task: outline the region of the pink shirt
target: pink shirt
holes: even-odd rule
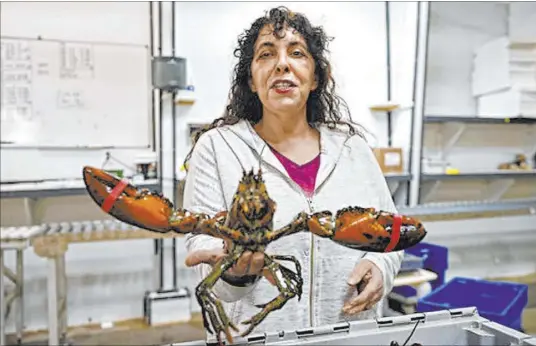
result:
[[[299,165],[287,158],[283,155],[272,148],[272,151],[282,164],[291,178],[299,185],[308,197],[311,197],[314,192],[316,178],[320,163],[320,154],[312,160],[302,165]]]

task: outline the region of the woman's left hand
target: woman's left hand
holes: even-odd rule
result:
[[[363,258],[355,267],[348,280],[348,284],[358,289],[358,296],[344,305],[343,312],[347,314],[355,314],[367,309],[371,309],[382,298],[384,289],[383,284],[383,278],[381,270],[371,261]]]

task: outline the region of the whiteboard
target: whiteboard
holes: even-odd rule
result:
[[[1,37],[1,141],[15,146],[57,147],[149,147],[151,140],[151,101],[150,52],[148,47],[143,45],[127,44],[72,42],[54,40]]]

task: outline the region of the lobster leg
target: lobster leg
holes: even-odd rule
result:
[[[200,217],[199,214],[192,214],[183,210],[174,211],[174,215],[170,218],[169,231],[173,231],[179,233],[183,233],[204,234],[219,238],[226,240],[230,240],[235,243],[241,244],[247,241],[247,237],[238,230],[231,229],[222,223],[226,220],[215,217],[213,218],[208,218],[205,216]]]
[[[293,262],[296,267],[296,273],[300,278],[301,276],[301,265],[299,261],[293,256],[287,255],[271,255],[272,259],[282,261],[288,261]]]
[[[233,266],[242,254],[244,249],[237,247],[230,255],[222,259],[214,265],[211,272],[196,288],[196,294],[197,300],[202,309],[204,325],[208,332],[216,335],[219,344],[221,345],[221,333],[225,333],[228,342],[232,343],[233,339],[229,331],[229,327],[238,332],[238,328],[231,322],[225,312],[221,302],[211,290],[223,273]],[[211,324],[214,330],[210,329]],[[210,325],[208,322],[210,319]]]
[[[267,244],[274,241],[285,236],[307,230],[308,229],[307,224],[309,217],[307,213],[301,211],[290,223],[283,227],[279,229],[268,232],[266,236]]]
[[[287,301],[291,299],[297,295],[299,300],[301,299],[303,280],[301,276],[301,267],[299,267],[299,263],[293,256],[275,256],[271,257],[265,254],[265,267],[272,275],[276,283],[278,289],[280,293],[277,297],[265,304],[257,305],[257,307],[262,308],[262,311],[242,323],[250,325],[246,331],[241,334],[242,337],[246,336],[254,330],[266,317],[270,313],[275,310],[281,309],[285,305]],[[290,260],[297,264],[298,273],[295,273],[274,261],[277,257],[281,260]]]

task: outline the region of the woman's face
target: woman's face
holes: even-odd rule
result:
[[[253,59],[251,66],[252,79],[250,85],[253,92],[257,93],[265,109],[275,113],[287,112],[294,113],[305,107],[310,92],[316,88],[317,84],[315,78],[315,61],[307,49],[306,42],[300,34],[289,27],[286,28],[284,37],[280,39],[272,35],[272,26],[265,26],[261,31],[255,45]]]

